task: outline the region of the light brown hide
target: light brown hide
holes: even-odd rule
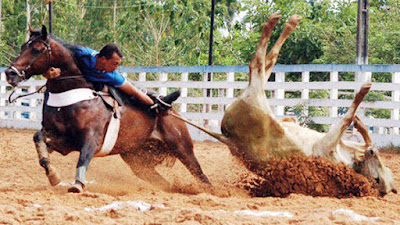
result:
[[[275,44],[266,56],[266,51],[271,33],[281,16],[277,12],[270,16],[268,21],[264,26],[255,56],[250,63],[250,72],[249,85],[237,100],[228,107],[221,124],[221,128],[223,135],[211,134],[229,146],[232,154],[240,158],[251,171],[257,173],[264,169],[270,159],[286,159],[297,156],[318,156],[336,163],[342,163],[353,168],[358,168],[359,172],[371,179],[375,179],[379,184],[379,191],[383,194],[390,192],[397,192],[394,186],[391,170],[384,166],[378,155],[370,138],[366,127],[355,114],[358,107],[370,89],[371,83],[364,84],[360,89],[348,111],[332,128],[328,133],[321,133],[301,126],[289,118],[282,121],[277,120],[270,107],[264,91],[264,87],[270,76],[277,59],[280,49],[289,35],[300,22],[301,17],[293,15],[285,26],[283,31]],[[356,127],[365,140],[365,144],[342,140],[342,136],[354,120]]]
[[[250,63],[249,85],[243,92],[226,110],[221,125],[222,135],[195,124],[181,117],[174,115],[205,132],[229,146],[231,153],[241,159],[249,170],[259,174],[267,166],[270,159],[276,160],[292,158],[298,156],[318,156],[336,163],[342,163],[353,168],[370,179],[375,179],[379,185],[379,191],[383,194],[391,192],[398,193],[394,186],[393,177],[390,169],[383,165],[368,133],[368,129],[355,114],[358,107],[369,91],[371,83],[364,84],[356,95],[354,100],[347,112],[332,128],[328,133],[321,133],[301,126],[292,119],[277,120],[270,107],[264,91],[264,87],[270,76],[277,59],[280,49],[289,35],[300,22],[301,17],[296,15],[292,16],[275,44],[266,56],[266,52],[271,33],[281,16],[278,12],[270,16],[268,21],[264,26],[255,56]],[[365,142],[364,144],[342,140],[342,136],[353,121],[355,126],[363,137]]]
[[[225,112],[221,127],[223,134],[230,139],[234,143],[234,147],[230,147],[232,153],[237,156],[242,158],[249,168],[257,167],[267,163],[270,157],[284,158],[292,156],[296,154],[303,154],[299,146],[285,134],[284,130],[277,120],[275,119],[264,92],[264,86],[271,74],[273,66],[275,65],[279,52],[283,44],[290,34],[302,18],[296,15],[291,17],[290,21],[286,24],[283,32],[266,57],[266,51],[271,33],[281,16],[277,13],[271,15],[264,27],[257,51],[254,58],[249,65],[250,69],[250,78],[249,85],[241,96],[232,104],[228,108]]]

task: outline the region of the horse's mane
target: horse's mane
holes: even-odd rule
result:
[[[60,44],[66,49],[68,50],[73,57],[75,61],[75,63],[77,63],[75,54],[74,53],[75,51],[74,50],[79,47],[84,45],[80,45],[72,44],[66,42],[62,39],[56,36],[57,35],[50,34],[49,35],[52,39],[56,41]]]

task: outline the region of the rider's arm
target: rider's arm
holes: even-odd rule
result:
[[[117,87],[127,94],[130,95],[134,96],[144,103],[149,105],[153,105],[154,103],[154,102],[149,96],[144,93],[139,89],[130,83],[129,81],[125,80],[125,81],[122,85],[118,86]]]

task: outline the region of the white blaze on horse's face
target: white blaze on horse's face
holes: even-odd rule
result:
[[[384,166],[378,154],[378,150],[372,147],[368,147],[364,155],[364,161],[361,168],[361,173],[370,179],[374,179],[379,185],[379,190],[382,196],[391,192],[398,193],[394,185],[393,175],[391,170],[388,167]]]

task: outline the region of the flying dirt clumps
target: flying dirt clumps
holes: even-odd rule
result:
[[[258,173],[260,177],[251,177],[245,178],[240,186],[244,187],[249,192],[251,196],[258,197],[274,196],[277,197],[285,197],[292,193],[296,193],[314,196],[326,196],[342,198],[349,197],[358,197],[374,195],[379,193],[373,188],[373,184],[364,176],[355,172],[354,169],[348,167],[343,164],[338,164],[325,160],[320,157],[303,157],[297,156],[286,160],[270,160],[267,167]]]

